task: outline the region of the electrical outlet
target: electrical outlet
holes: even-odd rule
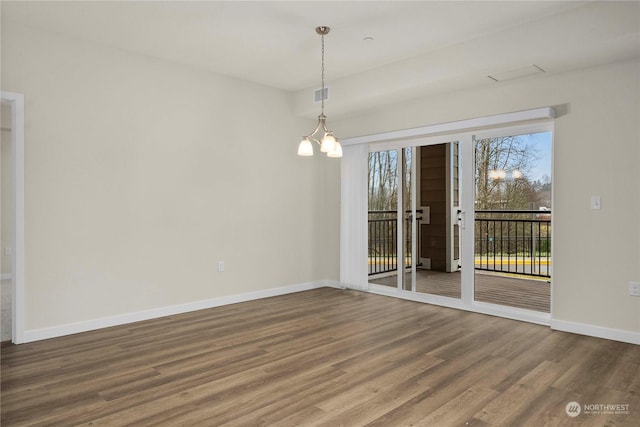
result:
[[[218,272],[224,272],[225,267],[224,262],[225,261],[218,261]]]
[[[591,196],[591,201],[590,205],[592,210],[600,210],[601,208],[601,200],[600,196]]]
[[[629,281],[629,295],[633,296],[637,296],[640,297],[640,282]]]

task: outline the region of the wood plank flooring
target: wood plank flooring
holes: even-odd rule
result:
[[[474,285],[476,301],[503,305],[550,313],[550,284],[545,280],[510,277],[493,273],[476,271]],[[416,288],[418,292],[460,299],[461,295],[461,277],[460,272],[450,273],[426,270],[416,270]],[[370,283],[393,287],[397,287],[397,275],[370,279]]]
[[[640,419],[640,346],[553,331],[541,326],[355,291],[326,288],[222,307],[22,345],[3,345],[1,351],[1,426],[53,425],[140,426],[531,426],[579,425],[584,426],[637,426]],[[628,404],[629,414],[583,414],[571,419],[564,408],[571,401],[587,404]]]

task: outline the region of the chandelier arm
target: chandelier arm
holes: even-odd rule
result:
[[[324,125],[324,120],[321,119],[319,115],[317,126],[316,124],[316,126],[314,130],[305,137],[308,138],[315,140],[317,142],[319,141],[313,136],[322,128],[326,128]]]
[[[321,124],[323,130],[325,134],[330,132],[327,127],[326,124],[326,117],[322,116],[322,118],[319,118],[319,125]]]

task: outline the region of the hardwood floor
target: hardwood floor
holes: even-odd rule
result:
[[[320,425],[325,426],[540,426],[544,425],[637,426],[640,419],[640,346],[552,331],[546,327],[359,292],[325,288],[16,346],[1,346],[1,426],[42,425],[256,426],[261,425],[294,426]],[[628,414],[584,414],[571,419],[564,410],[571,400],[584,404],[628,404]]]

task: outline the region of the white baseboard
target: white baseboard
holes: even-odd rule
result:
[[[24,343],[47,339],[84,332],[141,321],[205,309],[281,295],[309,290],[324,287],[340,287],[338,282],[322,280],[318,281],[262,290],[204,300],[130,313],[112,316],[39,329],[24,331]]]
[[[330,287],[338,289],[346,289],[346,287],[344,285],[337,281],[330,281],[328,280],[324,282],[324,286],[326,287]]]
[[[555,330],[573,333],[640,345],[640,332],[627,331],[567,321],[551,319],[548,313],[538,313],[531,311],[484,303],[474,302],[472,307],[465,306],[458,300],[445,297],[401,291],[390,287],[371,284],[367,292],[400,298],[452,308],[501,317],[521,321],[548,326]]]
[[[136,312],[129,313],[51,327],[24,331],[24,343],[47,339],[84,332],[178,314],[270,297],[325,287],[341,289],[345,288],[342,284],[336,281],[321,280],[317,281],[221,297]],[[640,345],[640,332],[627,331],[567,321],[552,319],[550,323],[551,329],[623,342]],[[440,301],[421,301],[420,302],[440,303],[440,305],[447,305]],[[382,292],[372,292],[382,294]]]
[[[561,320],[551,320],[551,329],[561,331],[568,332],[600,338],[640,345],[640,332],[636,332],[616,329],[580,323]]]
[[[8,280],[12,279],[13,276],[12,273],[2,273],[0,276],[0,280]]]
[[[474,301],[472,304],[472,311],[478,313],[491,315],[519,321],[542,325],[549,326],[551,321],[551,317],[549,313],[540,312],[502,305]]]

